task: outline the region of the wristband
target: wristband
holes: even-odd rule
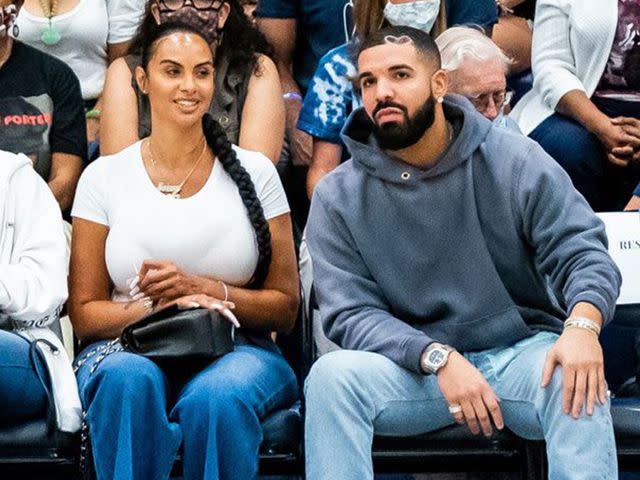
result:
[[[86,119],[99,119],[101,115],[101,110],[96,108],[87,111],[85,115]]]
[[[296,100],[302,102],[303,98],[301,94],[297,92],[287,92],[282,95],[282,96],[284,100]]]
[[[567,319],[564,323],[564,329],[573,328],[579,328],[588,330],[592,332],[597,336],[599,336],[601,329],[597,322],[585,317],[576,316],[572,316]]]

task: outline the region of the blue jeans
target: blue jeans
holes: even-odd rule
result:
[[[411,436],[439,429],[455,423],[435,377],[416,374],[404,369],[385,357],[374,353],[344,350],[330,353],[320,358],[313,367],[305,384],[306,404],[306,424],[305,435],[307,480],[325,479],[362,480],[373,478],[371,451],[373,435]],[[543,366],[547,352],[558,338],[555,333],[541,332],[509,347],[464,354],[487,379],[498,397],[506,426],[516,434],[527,439],[546,439],[549,462],[549,478],[554,480],[617,479],[617,462],[612,423],[608,405],[597,407],[592,417],[583,416],[576,420],[562,412],[562,373],[560,367],[555,370],[551,383],[545,390],[540,387]]]
[[[37,375],[29,355],[30,345],[27,340],[11,332],[0,330],[0,426],[5,426],[13,424],[19,424],[27,421],[46,417],[47,405],[46,393]],[[48,381],[45,367],[41,359],[37,356],[37,367],[44,380]]]
[[[296,378],[291,368],[279,352],[247,344],[237,344],[234,351],[217,360],[176,388],[159,367],[147,358],[127,352],[119,352],[106,356],[91,374],[91,368],[97,356],[93,356],[80,367],[77,374],[81,398],[87,416],[97,478],[108,480],[138,479],[145,480],[168,479],[179,447],[183,444],[183,476],[184,480],[201,479],[252,479],[257,477],[259,448],[262,440],[261,418],[271,411],[292,404],[297,398]],[[104,341],[88,347],[78,358],[78,363]]]

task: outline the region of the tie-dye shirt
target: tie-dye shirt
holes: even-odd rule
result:
[[[331,50],[321,59],[305,96],[298,123],[298,128],[314,137],[336,144],[341,144],[340,132],[350,112],[360,105],[360,100],[354,92],[351,79],[356,73],[356,69],[348,53],[348,44],[344,44]]]

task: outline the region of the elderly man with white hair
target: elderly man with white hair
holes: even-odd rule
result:
[[[504,110],[508,105],[513,93],[507,89],[506,75],[509,71],[512,61],[494,42],[481,31],[472,27],[454,27],[447,30],[437,37],[436,42],[441,53],[442,63],[442,68],[449,72],[449,92],[459,94],[466,97],[482,115],[488,119],[508,128],[519,131],[516,122],[505,116]]]

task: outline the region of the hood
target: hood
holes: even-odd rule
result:
[[[33,163],[27,156],[21,153],[17,154],[2,150],[0,150],[0,190],[5,190],[8,183],[17,170],[26,166],[32,167]]]
[[[348,119],[342,132],[343,141],[351,153],[351,158],[354,163],[362,167],[370,174],[383,180],[407,185],[406,172],[410,173],[412,179],[432,178],[443,174],[466,162],[484,141],[494,124],[477,112],[471,103],[464,97],[457,95],[446,95],[443,105],[445,116],[449,121],[459,119],[461,127],[454,141],[436,163],[427,169],[423,170],[405,163],[381,149],[372,132],[373,124],[363,107],[354,110]]]

